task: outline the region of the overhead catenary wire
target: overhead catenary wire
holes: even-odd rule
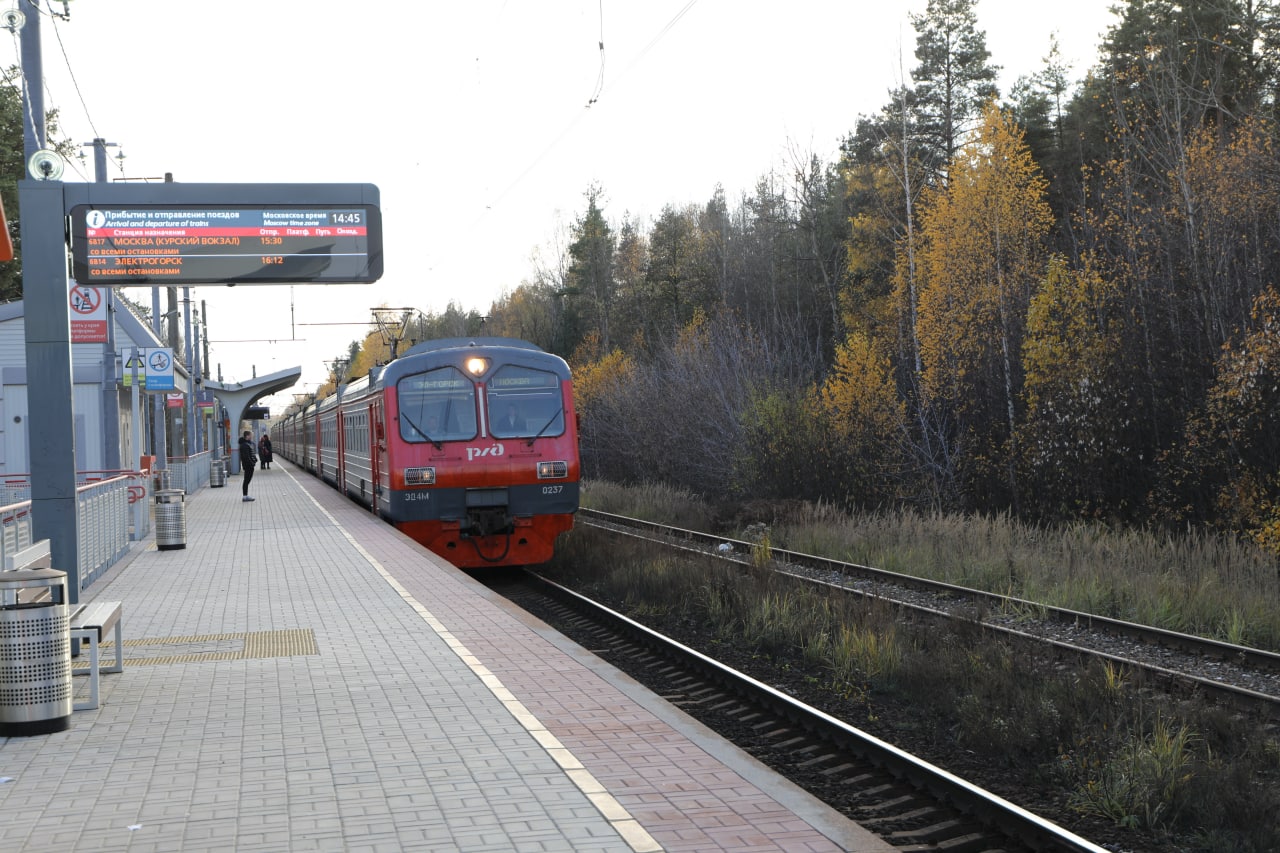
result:
[[[698,0],[690,0],[679,10],[627,66],[617,78],[613,78],[609,83],[600,85],[597,97],[591,101],[582,109],[577,111],[564,128],[529,164],[526,168],[486,205],[485,210],[476,218],[471,227],[477,227],[499,203],[513,190],[551,153],[556,149],[590,110],[591,105],[597,101],[599,97],[622,81],[639,63],[680,21],[696,4]],[[601,80],[603,82],[603,27],[601,23],[601,51],[602,55]]]
[[[63,60],[72,84],[91,130],[95,139],[103,138],[98,131],[70,61],[58,22],[61,18],[57,15],[50,14],[55,34]],[[110,158],[115,160],[115,165],[122,175],[124,175],[123,157]],[[46,90],[52,100],[52,95],[46,84]]]
[[[597,102],[603,90],[605,75],[605,58],[603,24],[603,0],[599,0],[599,16],[600,32],[599,41],[600,65],[596,84],[591,97],[588,99],[587,106],[589,107]]]

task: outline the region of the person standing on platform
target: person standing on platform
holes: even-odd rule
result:
[[[268,434],[264,433],[259,442],[259,447],[258,447],[260,463],[263,469],[269,469],[272,461],[272,445]]]
[[[248,494],[249,486],[257,462],[251,430],[245,430],[239,442],[240,462],[243,476],[242,487],[242,501],[247,502],[256,500]]]

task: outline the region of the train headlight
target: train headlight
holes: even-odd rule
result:
[[[416,468],[406,468],[404,471],[404,479],[406,486],[416,486],[433,485],[435,482],[435,471],[434,467],[420,467]]]
[[[474,376],[478,377],[484,374],[488,368],[488,359],[480,357],[472,357],[467,359],[466,364],[466,369]]]
[[[568,471],[568,463],[565,461],[544,461],[537,464],[537,477],[540,479],[561,479],[567,477]]]

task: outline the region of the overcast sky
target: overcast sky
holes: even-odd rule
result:
[[[386,3],[303,1],[176,3],[159,0],[73,0],[69,21],[41,20],[46,106],[59,109],[65,136],[79,145],[101,136],[126,157],[110,176],[215,183],[373,183],[381,189],[386,273],[375,285],[193,287],[192,301],[207,303],[214,374],[232,382],[300,365],[303,381],[292,392],[312,391],[326,377],[324,365],[366,330],[370,308],[383,305],[441,312],[451,303],[481,311],[533,273],[535,261],[585,207],[584,194],[593,182],[603,189],[606,215],[616,222],[626,212],[649,221],[667,204],[703,203],[723,184],[731,205],[771,168],[784,169],[794,151],[830,161],[859,114],[876,113],[916,63],[910,13],[923,13],[926,2],[707,0],[465,0]],[[1093,64],[1115,0],[980,0],[975,7],[1005,93],[1016,77],[1040,71],[1054,32],[1076,80]],[[93,180],[91,159],[69,166],[64,181]],[[151,291],[134,288],[128,295],[149,306]],[[270,402],[278,412],[292,397],[283,393]],[[15,37],[8,62],[19,61]]]

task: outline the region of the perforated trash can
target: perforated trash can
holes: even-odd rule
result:
[[[72,704],[69,616],[66,600],[66,573],[53,569],[20,569],[0,572],[0,737],[27,736],[63,731],[69,728]],[[31,600],[46,589],[50,596],[41,600]]]
[[[219,488],[225,486],[226,480],[226,468],[222,459],[212,459],[210,465],[210,488]]]
[[[155,493],[155,531],[156,545],[158,550],[184,549],[186,545],[185,494],[182,490],[166,489]]]

